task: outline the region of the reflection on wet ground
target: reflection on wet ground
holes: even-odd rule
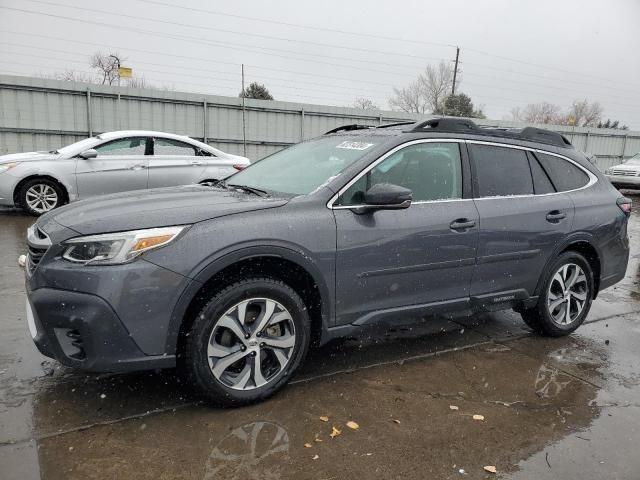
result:
[[[213,409],[196,403],[172,371],[119,375],[88,375],[70,370],[40,356],[31,342],[24,322],[22,274],[15,261],[22,248],[24,233],[32,219],[15,214],[0,214],[1,269],[0,328],[0,479],[137,478],[260,479],[315,478],[488,478],[484,466],[495,465],[501,478],[599,478],[640,479],[640,459],[635,452],[640,436],[635,427],[640,419],[640,318],[638,254],[634,238],[640,228],[640,215],[631,218],[632,256],[626,280],[597,299],[588,322],[569,338],[549,339],[531,335],[515,312],[506,312],[462,318],[431,318],[418,325],[330,344],[312,352],[304,367],[289,387],[268,402],[240,409]],[[356,431],[345,426],[351,420],[360,424]],[[342,432],[331,438],[333,426]]]

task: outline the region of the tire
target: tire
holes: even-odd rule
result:
[[[522,311],[521,315],[525,323],[536,332],[542,335],[556,337],[568,335],[577,329],[584,321],[590,310],[594,293],[594,285],[593,272],[589,263],[580,253],[569,251],[560,255],[551,265],[545,276],[543,286],[536,306]],[[567,304],[571,305],[568,314],[566,308]],[[576,281],[570,286],[572,279]],[[565,289],[563,293],[562,289],[563,285]],[[577,276],[573,277],[575,271]]]
[[[56,182],[46,178],[35,178],[24,183],[20,188],[18,197],[21,208],[27,213],[34,216],[39,216],[60,206],[64,203],[65,197],[65,190]]]
[[[271,396],[284,386],[305,358],[310,344],[310,320],[304,302],[294,290],[283,282],[269,277],[256,277],[239,281],[216,293],[197,314],[187,335],[179,366],[186,379],[202,397],[212,404],[222,406],[239,406],[261,401]],[[287,347],[273,347],[276,343]],[[237,322],[244,316],[245,322]],[[271,313],[266,319],[265,313]]]

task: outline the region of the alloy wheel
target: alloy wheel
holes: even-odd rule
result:
[[[547,307],[549,314],[555,323],[562,326],[566,326],[574,322],[581,314],[587,302],[589,291],[589,287],[587,282],[587,278],[581,267],[573,263],[567,263],[559,268],[552,278],[549,286],[547,298]]]
[[[35,184],[26,190],[25,198],[27,205],[35,212],[40,214],[48,212],[57,206],[58,202],[58,195],[52,186],[45,184]]]
[[[208,339],[207,352],[209,366],[215,378],[228,387],[238,390],[251,390],[265,385],[276,378],[289,363],[296,343],[294,322],[289,311],[277,301],[267,298],[251,298],[238,303],[229,309],[217,321]]]

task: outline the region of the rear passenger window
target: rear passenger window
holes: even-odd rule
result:
[[[532,154],[530,157],[530,164],[534,185],[534,194],[543,194],[552,193],[556,191],[552,183],[544,169],[541,166],[536,158]]]
[[[469,144],[472,157],[475,163],[480,197],[525,195],[534,193],[532,177],[528,159],[525,151],[516,149],[483,145]]]
[[[558,192],[572,190],[585,186],[589,181],[589,176],[579,168],[573,164],[561,158],[550,155],[538,153],[536,151],[535,155],[553,183]]]

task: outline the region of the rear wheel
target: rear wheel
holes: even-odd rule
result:
[[[44,178],[35,178],[24,183],[21,187],[19,193],[19,202],[23,210],[32,215],[39,216],[58,207],[64,203],[64,191],[62,187],[54,181]]]
[[[594,287],[593,272],[587,260],[580,253],[570,251],[561,254],[551,266],[547,274],[540,297],[536,306],[521,312],[522,317],[526,324],[539,333],[549,336],[562,336],[571,333],[583,323],[590,309],[593,297]]]
[[[213,403],[228,406],[241,405],[266,399],[284,386],[305,357],[309,346],[310,324],[306,307],[295,291],[281,281],[269,278],[250,278],[236,283],[215,294],[197,315],[186,340],[182,367],[189,380],[204,397]]]

